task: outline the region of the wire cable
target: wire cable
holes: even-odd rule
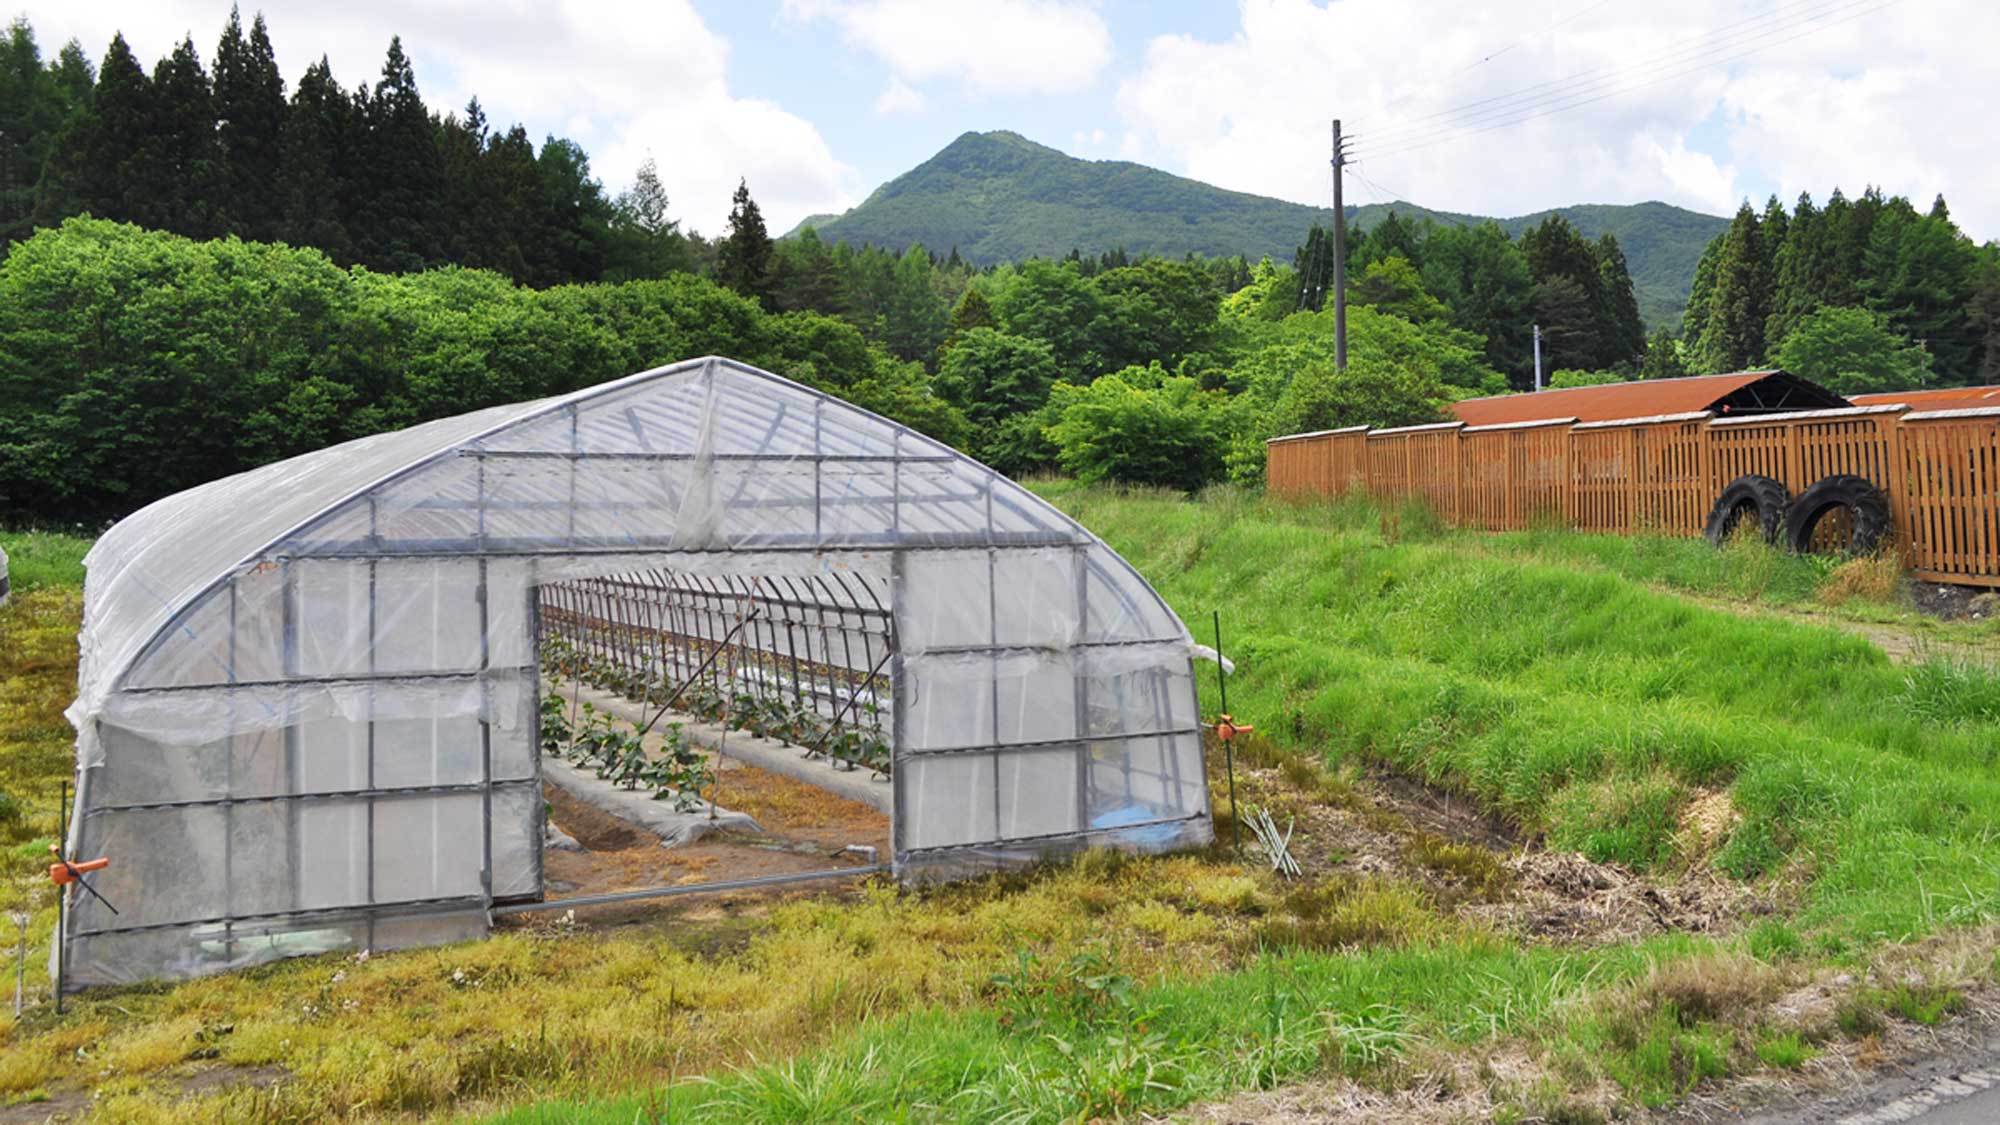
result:
[[[1435,113],[1377,135],[1362,136],[1372,146],[1399,147],[1412,142],[1573,101],[1619,88],[1635,77],[1668,71],[1671,78],[1739,57],[1747,46],[1761,49],[1790,39],[1779,37],[1865,5],[1873,0],[1795,0],[1764,15],[1700,37],[1700,46],[1669,51],[1628,66],[1606,66]],[[1786,10],[1791,15],[1770,26],[1755,26]]]
[[[1435,128],[1424,123],[1440,119],[1470,117],[1470,111],[1504,112],[1509,103],[1525,103],[1560,97],[1578,87],[1597,83],[1605,77],[1629,72],[1629,68],[1611,64],[1604,64],[1501,93],[1458,104],[1412,119],[1406,124],[1389,131],[1386,135]],[[1676,42],[1666,50],[1643,59],[1638,66],[1651,65],[1713,50],[1737,36],[1762,30],[1758,25],[1799,16],[1799,10],[1827,4],[1830,0],[1782,0],[1776,6],[1767,11]]]
[[[1475,70],[1495,60],[1507,52],[1531,40],[1537,40],[1543,36],[1565,24],[1571,24],[1604,6],[1613,0],[1597,0],[1599,1],[1578,12],[1572,12],[1563,18],[1543,28],[1537,32],[1529,32],[1520,37],[1492,53],[1476,62],[1470,62],[1461,68],[1451,73],[1453,77],[1459,76],[1470,70]]]
[[[1722,58],[1706,59],[1647,81],[1591,93],[1577,90],[1576,95],[1535,107],[1518,107],[1523,111],[1499,120],[1450,127],[1389,144],[1383,150],[1369,149],[1367,155],[1380,159],[1419,150],[1468,136],[1510,126],[1588,105],[1612,97],[1637,92],[1717,66],[1724,65],[1835,27],[1895,5],[1902,0],[1846,0],[1835,8],[1841,17],[1816,24],[1770,42],[1761,42]]]

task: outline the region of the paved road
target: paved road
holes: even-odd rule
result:
[[[1892,1069],[1872,1084],[1827,1101],[1795,1105],[1781,1110],[1768,1110],[1746,1119],[1746,1125],[1778,1125],[1782,1123],[1812,1123],[1816,1125],[1898,1125],[1907,1121],[1925,1125],[1995,1125],[2000,1122],[2000,1035],[1981,1045]]]

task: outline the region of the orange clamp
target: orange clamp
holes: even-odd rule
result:
[[[106,868],[110,863],[109,856],[96,859],[78,862],[58,862],[50,865],[49,874],[52,882],[58,886],[64,886],[79,879],[82,874]]]
[[[1249,724],[1236,724],[1231,715],[1225,714],[1219,716],[1214,728],[1216,736],[1220,741],[1229,742],[1237,733],[1249,733],[1255,730],[1254,726]]]

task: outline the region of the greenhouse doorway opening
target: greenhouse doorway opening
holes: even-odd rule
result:
[[[663,560],[660,565],[546,583],[535,588],[539,742],[544,790],[543,899],[516,909],[543,911],[652,901],[688,894],[840,883],[888,869],[893,837],[892,667],[897,652],[888,567],[814,560],[731,560],[751,572],[714,571],[700,560]]]

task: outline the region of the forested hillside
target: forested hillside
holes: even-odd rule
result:
[[[975,265],[1061,255],[1073,249],[1092,255],[1118,249],[1132,255],[1242,255],[1251,260],[1289,255],[1306,227],[1329,222],[1331,211],[1218,188],[1131,162],[1079,160],[1012,132],[966,133],[923,164],[877,189],[865,202],[841,216],[817,216],[805,221],[823,238],[892,247],[952,247]],[[1726,220],[1655,202],[1632,205],[1577,205],[1496,221],[1515,238],[1554,215],[1562,217],[1589,239],[1614,233],[1630,261],[1640,312],[1650,326],[1677,324],[1702,247],[1728,224]],[[1348,206],[1349,223],[1365,230],[1393,214],[1406,221],[1475,227],[1487,218],[1399,203]]]

